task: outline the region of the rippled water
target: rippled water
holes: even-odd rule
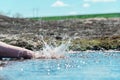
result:
[[[62,59],[54,60],[56,59],[50,60],[51,59],[43,60],[29,60],[21,62],[17,62],[13,63],[12,64],[7,66],[0,70],[0,78],[3,80],[120,80],[120,52],[77,52],[79,53],[65,55],[67,56],[67,59]]]

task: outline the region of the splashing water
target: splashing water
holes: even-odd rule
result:
[[[45,57],[50,58],[54,55],[65,55],[68,51],[69,45],[70,47],[71,39],[67,40],[69,41],[63,42],[58,46],[55,46],[47,44],[48,43],[44,41],[43,37],[42,36],[42,41],[44,45],[43,48],[42,52]]]

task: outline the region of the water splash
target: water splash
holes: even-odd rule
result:
[[[51,45],[47,44],[47,42],[44,42],[46,41],[42,38],[44,37],[41,38],[44,46],[43,45],[43,49],[42,52],[45,57],[50,58],[54,55],[64,55],[68,52],[71,41],[71,39],[70,39],[67,41],[66,42],[62,41],[62,42],[59,46],[55,45],[57,46],[54,45],[54,47],[51,43]],[[56,44],[55,41],[54,43]]]

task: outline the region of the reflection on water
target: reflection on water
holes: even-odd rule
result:
[[[80,52],[75,54],[71,54],[65,55],[69,58],[65,59],[61,59],[55,60],[56,59],[38,60],[30,60],[22,62],[18,62],[14,63],[13,64],[3,68],[4,69],[0,70],[0,77],[5,79],[6,80],[49,80],[47,79],[52,80],[120,80],[120,53],[118,52]]]

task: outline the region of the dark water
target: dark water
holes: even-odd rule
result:
[[[75,54],[71,54],[65,55],[69,58],[65,59],[61,59],[55,60],[56,59],[50,60],[30,60],[21,62],[17,62],[13,63],[12,64],[7,66],[0,70],[0,80],[120,80],[120,52],[80,52]]]

